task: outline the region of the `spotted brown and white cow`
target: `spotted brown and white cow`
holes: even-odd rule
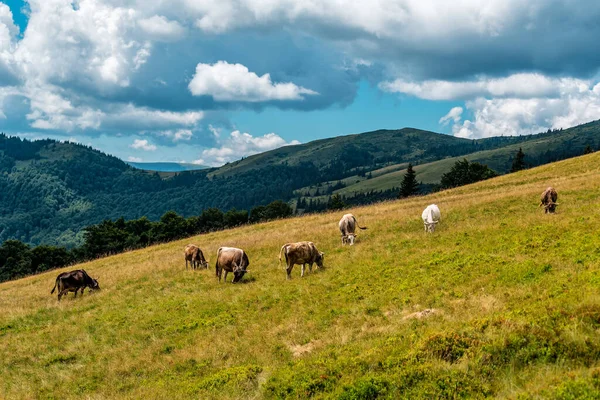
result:
[[[308,264],[310,273],[312,271],[312,267],[315,262],[318,268],[323,268],[324,253],[319,251],[316,247],[313,242],[303,241],[305,242],[290,243],[283,245],[280,251],[279,258],[280,264],[282,259],[282,254],[284,255],[286,262],[287,279],[291,279],[291,274],[294,264],[302,265],[301,270],[301,277],[304,276],[306,263]]]

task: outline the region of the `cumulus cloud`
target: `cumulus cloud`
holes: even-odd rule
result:
[[[131,148],[140,150],[149,151],[155,151],[158,147],[148,142],[150,141],[144,139],[135,139],[133,143],[130,146]]]
[[[275,133],[269,133],[262,136],[255,137],[247,133],[243,133],[237,130],[232,132],[227,140],[218,147],[203,150],[200,159],[194,161],[193,163],[202,165],[217,166],[240,159],[240,158],[288,145],[295,145],[301,143],[295,139],[290,142],[287,142]]]
[[[142,158],[138,157],[130,156],[128,157],[128,161],[133,162],[142,162]]]
[[[230,64],[225,61],[220,61],[212,65],[199,63],[196,67],[196,72],[188,87],[191,93],[196,96],[207,95],[212,96],[216,101],[260,102],[274,100],[302,100],[304,95],[317,95],[317,92],[296,85],[292,83],[272,83],[269,72],[261,76],[249,71],[243,64]]]
[[[360,80],[380,83],[381,90],[432,100],[466,100],[462,115],[454,114],[440,122],[459,126],[464,135],[486,135],[493,131],[515,131],[552,127],[594,116],[597,94],[590,79],[598,74],[600,62],[600,2],[584,0],[575,8],[571,0],[459,0],[452,2],[401,0],[356,1],[232,0],[90,0],[74,2],[67,0],[28,0],[31,16],[21,39],[9,8],[0,2],[0,88],[10,88],[12,93],[1,95],[0,114],[4,126],[15,131],[35,130],[64,135],[79,134],[83,131],[132,134],[142,131],[152,134],[156,144],[197,141],[199,136],[179,135],[175,132],[202,132],[198,125],[207,113],[239,109],[260,110],[268,106],[307,111],[352,103]],[[549,109],[558,103],[563,107],[556,118],[540,117],[533,105]],[[502,121],[491,116],[503,113],[519,123],[499,125]],[[509,111],[513,106],[532,110],[532,117]],[[172,137],[160,135],[171,131]]]
[[[455,136],[467,138],[480,138],[493,136],[534,134],[549,129],[555,129],[566,128],[595,120],[600,118],[600,85],[578,80],[575,85],[571,82],[557,87],[559,92],[556,97],[506,98],[488,98],[480,97],[466,102],[467,111],[474,117],[462,120],[461,114],[454,108],[445,116],[440,119],[440,123],[453,122],[452,131]]]
[[[185,33],[185,29],[179,22],[170,20],[163,16],[155,15],[149,18],[139,20],[138,23],[144,32],[154,39],[162,41],[175,41],[183,37]]]
[[[180,140],[189,141],[193,136],[193,132],[189,129],[181,129],[177,130],[168,130],[160,132],[160,135],[168,138],[175,142],[182,141]]]
[[[443,125],[447,125],[450,121],[457,123],[461,120],[461,116],[463,112],[463,108],[461,107],[453,107],[448,113],[439,120],[439,123]]]
[[[380,83],[379,87],[384,91],[402,93],[429,100],[445,100],[468,99],[481,96],[522,98],[543,97],[556,97],[560,95],[562,89],[577,89],[583,84],[581,80],[570,78],[550,78],[537,73],[520,73],[500,78],[487,78],[483,77],[476,80],[455,82],[453,81],[431,80],[420,82],[408,82],[400,79]]]

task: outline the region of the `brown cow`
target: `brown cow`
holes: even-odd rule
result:
[[[222,247],[218,249],[215,269],[216,267],[216,275],[219,279],[219,283],[221,280],[222,272],[225,271],[224,281],[226,281],[227,275],[229,272],[233,272],[234,276],[232,283],[239,282],[247,271],[247,267],[249,266],[249,260],[247,255],[242,249],[230,247]]]
[[[324,253],[317,250],[317,249],[313,242],[299,242],[297,243],[289,243],[282,246],[279,257],[279,262],[281,263],[282,252],[285,256],[286,264],[287,279],[291,279],[291,273],[294,265],[297,264],[302,265],[301,270],[301,277],[304,277],[305,265],[309,264],[309,271],[312,272],[312,267],[315,262],[318,268],[323,268]]]
[[[545,213],[554,213],[557,205],[558,205],[557,201],[558,195],[556,190],[552,187],[548,187],[541,195],[541,200],[540,207],[544,205]]]
[[[341,233],[342,239],[342,245],[348,243],[353,246],[357,234],[355,232],[356,226],[363,230],[367,229],[367,227],[360,227],[354,215],[352,214],[345,214],[339,222],[339,228]]]
[[[62,296],[69,292],[73,291],[76,298],[78,292],[81,288],[81,295],[87,286],[92,290],[99,290],[100,288],[97,280],[90,277],[85,270],[73,270],[75,271],[66,272],[59,274],[56,279],[54,287],[51,292],[52,295],[57,288],[58,290],[58,300],[60,301]]]
[[[203,266],[206,270],[208,267],[208,262],[205,258],[200,248],[193,244],[188,244],[185,248],[184,252],[186,263],[186,270],[188,267],[188,261],[191,265],[191,268],[194,269],[198,268],[199,266]]]

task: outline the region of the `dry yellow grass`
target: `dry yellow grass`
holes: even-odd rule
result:
[[[598,378],[596,356],[600,354],[600,253],[599,222],[600,154],[592,154],[437,194],[352,209],[360,224],[368,226],[353,247],[341,247],[337,223],[342,213],[330,213],[294,218],[204,235],[78,265],[99,280],[102,291],[73,299],[71,294],[60,303],[49,293],[60,270],[0,284],[0,398],[33,398],[285,398],[462,397],[560,397],[562,393],[593,393]],[[289,282],[278,262],[279,248],[286,242],[312,240],[325,255],[325,268],[301,278],[297,265]],[[242,285],[217,284],[214,271],[214,256],[221,245],[245,248],[251,265]],[[190,242],[200,246],[210,261],[209,271],[186,271],[182,248]],[[443,220],[434,235],[425,235],[419,214],[430,202],[440,205]],[[544,215],[538,204],[540,194],[550,184],[559,190],[558,214]],[[405,318],[409,314],[435,307],[436,312],[424,318]]]

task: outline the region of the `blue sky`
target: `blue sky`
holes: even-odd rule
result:
[[[449,3],[435,0],[315,1],[274,0],[266,2],[241,0],[0,0],[0,131],[32,139],[48,137],[81,142],[131,161],[182,161],[215,166],[279,146],[334,136],[385,128],[413,127],[469,138],[536,133],[551,128],[564,128],[600,118],[600,3],[584,0],[575,7],[570,0],[459,0]]]

